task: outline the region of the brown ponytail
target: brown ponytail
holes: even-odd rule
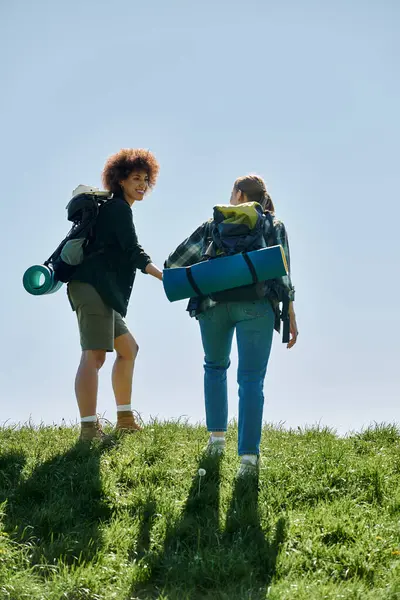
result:
[[[275,208],[272,199],[267,191],[265,183],[262,178],[256,175],[252,174],[238,178],[235,182],[234,188],[239,191],[245,194],[249,202],[258,202],[263,208],[265,212],[270,212],[271,214],[275,214]]]

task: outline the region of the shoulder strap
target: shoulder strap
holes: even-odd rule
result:
[[[270,212],[265,212],[265,217],[268,222],[269,222],[272,233],[272,235],[274,242],[275,245],[278,245],[278,241],[275,226],[273,220],[273,218]]]

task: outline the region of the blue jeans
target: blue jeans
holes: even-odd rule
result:
[[[233,335],[236,328],[238,352],[238,370],[237,379],[239,388],[238,451],[239,455],[248,454],[259,454],[264,400],[263,389],[266,372],[271,349],[275,317],[271,304],[267,299],[250,302],[239,302],[219,303],[198,316],[205,355],[204,374],[205,407],[207,427],[209,431],[226,431],[228,420],[227,374],[230,363],[230,357]]]

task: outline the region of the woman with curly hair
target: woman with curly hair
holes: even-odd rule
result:
[[[134,418],[131,405],[132,380],[135,361],[139,347],[124,321],[137,269],[162,281],[162,272],[154,264],[139,244],[132,218],[132,205],[143,200],[147,192],[155,185],[160,166],[151,152],[141,149],[122,149],[107,160],[102,175],[104,188],[114,194],[101,208],[96,221],[93,239],[82,264],[78,266],[68,286],[68,295],[73,309],[77,314],[82,352],[81,359],[75,382],[75,390],[81,418],[81,440],[102,439],[104,435],[96,417],[98,384],[98,373],[105,361],[106,353],[115,350],[117,355],[112,372],[112,384],[117,407],[117,431],[132,432],[140,429]]]
[[[263,180],[255,174],[236,179],[229,203],[234,206],[249,202],[261,205],[266,216],[262,230],[265,246],[280,244],[284,251],[289,269],[288,275],[261,285],[260,291],[254,299],[235,300],[235,294],[229,294],[230,300],[207,297],[197,297],[190,300],[188,310],[199,322],[204,352],[204,383],[206,422],[210,436],[207,449],[211,454],[221,454],[225,447],[225,434],[228,422],[227,372],[229,366],[233,336],[236,331],[239,361],[237,379],[239,387],[238,451],[241,460],[238,476],[256,473],[258,469],[264,398],[263,389],[271,348],[274,328],[280,330],[280,302],[284,298],[288,306],[290,325],[288,348],[292,348],[297,340],[298,332],[293,304],[294,292],[290,276],[290,261],[288,240],[284,224],[275,217],[274,205]],[[213,219],[204,223],[171,253],[165,264],[165,268],[190,266],[200,261],[209,253],[210,243],[213,239]]]

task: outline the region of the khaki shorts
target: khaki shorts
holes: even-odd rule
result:
[[[71,281],[68,286],[68,294],[73,307],[77,314],[80,335],[80,339],[82,350],[103,350],[109,352],[114,351],[114,339],[129,332],[129,331],[121,315],[105,304],[96,290],[92,285],[77,281]]]

